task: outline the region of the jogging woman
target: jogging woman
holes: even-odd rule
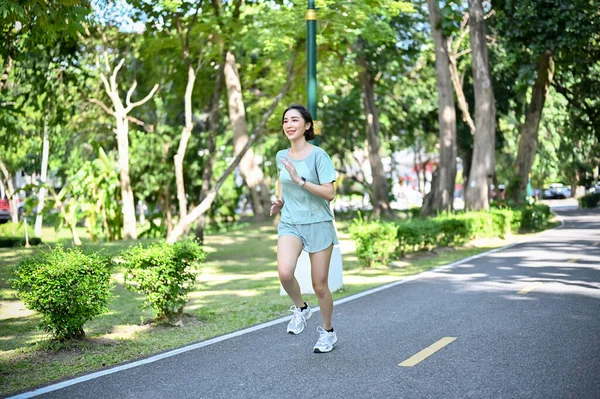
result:
[[[314,130],[312,117],[307,109],[299,105],[293,105],[284,111],[282,119],[282,130],[290,142],[290,148],[277,152],[276,161],[279,173],[278,186],[278,200],[272,203],[270,215],[282,212],[278,228],[278,238],[277,257],[279,278],[283,287],[294,303],[291,308],[293,315],[287,327],[288,334],[300,334],[305,328],[308,320],[312,315],[310,306],[303,300],[299,284],[294,275],[297,261],[303,249],[309,254],[311,265],[312,286],[317,296],[322,316],[323,325],[318,327],[319,337],[313,351],[319,353],[330,352],[337,341],[337,337],[332,325],[333,301],[328,285],[329,266],[334,244],[338,244],[330,203],[335,197],[334,183],[336,178],[335,170],[332,161],[326,152],[308,142],[314,138]]]

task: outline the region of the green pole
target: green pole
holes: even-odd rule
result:
[[[317,14],[315,6],[315,0],[308,0],[308,7],[306,15],[307,37],[307,107],[312,116],[313,120],[317,120],[317,82],[316,59],[317,55],[316,46],[316,36]]]

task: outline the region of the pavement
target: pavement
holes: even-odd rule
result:
[[[281,319],[209,341],[25,393],[15,397],[72,398],[346,398],[559,398],[600,399],[600,211],[567,209],[558,212],[562,227],[541,233],[522,242],[450,265],[337,302],[334,311],[334,324],[339,342],[330,354],[313,354],[312,348],[318,337],[316,329],[321,320],[320,312],[311,317],[306,331],[296,337],[285,333],[287,319]]]

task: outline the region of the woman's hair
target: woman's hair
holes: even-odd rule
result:
[[[304,106],[296,104],[292,104],[283,112],[281,124],[283,127],[283,123],[286,113],[290,110],[297,110],[301,115],[305,123],[310,123],[310,128],[304,132],[304,137],[305,135],[306,140],[312,140],[315,138],[314,127],[314,123],[312,117],[310,113]]]

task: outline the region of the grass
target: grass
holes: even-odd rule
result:
[[[150,313],[141,309],[144,297],[126,290],[122,286],[122,270],[113,274],[114,294],[107,313],[89,322],[84,326],[87,338],[80,342],[58,343],[36,329],[40,316],[24,308],[7,282],[11,269],[22,257],[30,255],[35,249],[0,249],[0,395],[18,392],[195,342],[204,340],[289,314],[287,310],[291,303],[287,296],[280,296],[276,264],[276,228],[270,224],[245,226],[235,231],[211,234],[206,237],[205,246],[208,256],[202,268],[195,291],[190,294],[183,325],[178,327],[153,324]],[[420,254],[389,267],[363,268],[359,263],[347,231],[348,222],[339,222],[338,226],[344,269],[344,288],[333,295],[335,300],[384,284],[506,244],[506,240],[479,245]],[[133,243],[124,242],[95,244],[88,241],[82,229],[81,234],[85,251],[102,251],[108,254],[116,254]],[[70,239],[67,232],[56,235],[49,229],[44,231],[44,242],[69,244]],[[308,303],[317,304],[316,296],[307,296]]]

